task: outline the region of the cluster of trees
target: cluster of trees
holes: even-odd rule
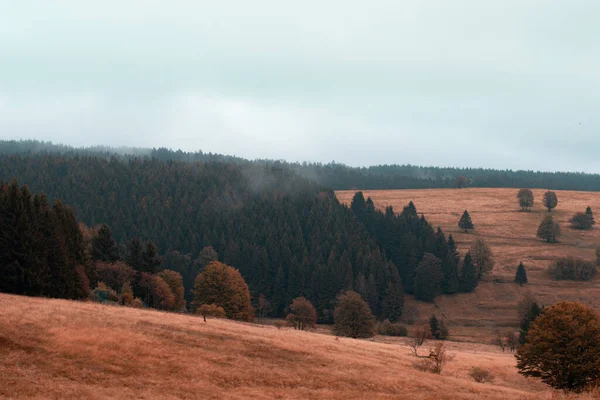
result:
[[[588,206],[585,212],[579,212],[572,216],[569,221],[572,228],[580,230],[589,230],[595,225],[595,221],[591,207]]]
[[[600,174],[499,170],[476,168],[454,168],[424,167],[409,165],[381,165],[364,168],[357,168],[334,162],[326,164],[318,163],[290,163],[268,160],[249,161],[238,157],[210,153],[174,151],[163,148],[156,149],[93,147],[82,149],[76,149],[68,146],[56,145],[49,142],[29,141],[0,141],[0,154],[43,155],[56,154],[68,157],[101,157],[107,159],[117,156],[123,159],[131,159],[140,157],[168,162],[172,161],[192,163],[203,162],[221,162],[240,165],[257,164],[265,166],[278,166],[288,169],[321,185],[337,190],[360,188],[365,189],[448,188],[469,186],[474,187],[516,187],[549,188],[556,190],[577,190],[596,191],[600,190]]]

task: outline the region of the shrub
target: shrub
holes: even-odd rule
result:
[[[580,230],[587,230],[591,229],[594,224],[594,222],[591,215],[581,212],[574,214],[569,221],[572,228]]]
[[[300,297],[293,300],[290,306],[290,314],[287,315],[286,320],[287,321],[298,330],[304,330],[308,328],[316,328],[317,315],[316,311],[310,301],[303,297]]]
[[[403,337],[407,336],[407,331],[406,327],[400,324],[393,324],[387,319],[382,322],[377,322],[376,329],[378,334],[388,336]]]
[[[217,318],[225,318],[226,314],[224,309],[214,304],[203,304],[196,309],[196,313],[202,315],[205,323],[206,321],[206,317],[209,316]]]
[[[131,285],[129,281],[126,281],[121,287],[119,295],[119,303],[122,305],[129,306],[133,304],[134,300],[134,294]]]
[[[564,257],[556,260],[549,266],[548,273],[554,280],[564,280],[587,281],[593,278],[597,271],[597,266],[592,262],[574,257]]]
[[[429,372],[437,374],[441,374],[443,367],[454,358],[448,354],[446,350],[444,342],[439,342],[429,349],[429,355],[425,358],[420,360],[413,363],[413,367],[417,369],[425,372]]]
[[[416,328],[413,335],[409,341],[408,344],[410,348],[411,352],[414,356],[419,357],[418,353],[418,349],[424,344],[426,340],[431,338],[431,331],[429,326],[422,325]]]
[[[119,298],[115,290],[114,290],[103,282],[101,281],[97,283],[97,287],[91,292],[92,300],[103,303],[110,302],[115,302],[115,303],[119,302]]]
[[[192,304],[193,310],[204,304],[214,304],[223,308],[227,318],[238,320],[251,321],[254,314],[250,299],[250,293],[246,283],[237,269],[220,262],[215,261],[208,264],[202,272],[195,279],[194,299]]]
[[[543,382],[557,389],[580,391],[586,388],[600,383],[600,319],[595,310],[580,303],[564,301],[545,309],[542,313],[532,324],[528,331],[527,342],[517,352],[517,367],[522,375],[541,378]]]
[[[334,323],[333,332],[339,336],[346,336],[354,338],[367,338],[375,335],[375,319],[369,306],[358,293],[351,291],[347,291],[341,293],[338,297],[336,306],[334,310]]]
[[[285,327],[290,327],[290,325],[287,321],[283,320],[278,320],[274,322],[274,325],[278,330]]]
[[[473,367],[469,373],[469,376],[475,381],[479,383],[492,383],[494,379],[494,377],[492,373],[488,370],[483,368],[477,367]]]

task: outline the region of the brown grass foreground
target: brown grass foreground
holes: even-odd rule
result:
[[[365,197],[371,197],[379,210],[391,204],[398,213],[409,201],[413,201],[419,214],[424,214],[434,227],[441,226],[445,233],[454,235],[462,257],[477,237],[483,238],[493,251],[496,262],[493,273],[481,282],[474,293],[449,296],[439,296],[433,304],[418,303],[423,321],[434,313],[446,319],[450,326],[450,331],[452,339],[491,342],[495,328],[504,330],[518,327],[516,304],[527,291],[533,293],[542,304],[549,305],[562,300],[576,300],[600,310],[600,276],[588,282],[552,281],[546,272],[548,266],[555,259],[562,256],[576,256],[595,261],[595,248],[600,245],[600,230],[598,225],[589,231],[580,231],[571,229],[567,220],[576,212],[584,212],[588,205],[600,215],[600,192],[556,191],[559,205],[551,213],[561,226],[562,235],[558,244],[546,244],[535,236],[540,222],[547,213],[541,202],[545,190],[534,189],[535,205],[532,212],[521,212],[516,197],[518,189],[490,188],[460,189],[389,190],[363,191]],[[464,234],[457,225],[461,215],[466,208],[469,212],[476,227],[472,233]],[[529,284],[521,287],[513,283],[517,265],[522,261],[527,269]],[[349,204],[356,191],[339,191],[335,194],[344,203]]]
[[[564,398],[535,381],[517,375],[514,357],[484,345],[449,343],[449,352],[455,356],[440,376],[418,371],[411,366],[415,358],[409,355],[409,349],[398,341],[383,342],[346,339],[320,334],[212,319],[205,324],[199,317],[89,303],[33,298],[0,294],[0,398],[65,398],[69,399],[132,398],[209,398],[220,399],[243,398],[266,399],[278,398],[397,399],[541,399]],[[478,384],[467,378],[472,365],[490,369],[496,378],[493,384]]]

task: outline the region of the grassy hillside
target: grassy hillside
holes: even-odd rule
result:
[[[516,326],[516,303],[529,290],[544,304],[551,304],[563,299],[576,300],[600,309],[600,286],[597,278],[589,282],[552,281],[546,274],[546,269],[552,260],[559,256],[573,255],[593,260],[596,246],[600,246],[600,229],[596,227],[590,231],[579,231],[569,228],[568,219],[576,212],[584,212],[588,205],[600,214],[600,193],[565,191],[556,191],[559,205],[551,213],[562,228],[562,236],[558,244],[546,244],[536,237],[538,225],[547,212],[541,202],[544,190],[534,190],[535,206],[530,213],[520,212],[516,196],[518,189],[447,189],[363,191],[364,195],[372,198],[376,207],[382,209],[391,204],[397,212],[412,199],[419,213],[423,213],[433,226],[441,226],[445,233],[453,235],[463,256],[477,237],[482,237],[494,252],[496,263],[493,273],[481,282],[475,293],[438,297],[433,305],[419,304],[422,319],[434,312],[445,317],[449,321],[454,339],[485,341],[490,340],[494,329]],[[464,209],[469,211],[476,228],[472,233],[465,234],[456,226]],[[525,264],[530,283],[522,288],[512,282],[517,266],[521,260]],[[342,202],[349,204],[355,191],[340,191],[335,193]]]
[[[23,398],[250,398],[261,399],[284,398],[323,398],[356,399],[360,398],[463,399],[536,399],[563,398],[538,382],[521,377],[516,373],[514,357],[491,346],[449,342],[450,353],[455,357],[439,376],[415,370],[412,365],[415,359],[399,339],[367,341],[339,338],[327,335],[212,319],[204,324],[199,317],[87,303],[24,297],[0,294],[0,397]],[[475,384],[467,375],[472,366],[488,367],[497,378],[493,384]]]

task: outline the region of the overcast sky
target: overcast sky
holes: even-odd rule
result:
[[[92,1],[70,0],[0,0],[0,139],[32,138],[74,145],[157,146],[224,153],[253,158],[343,162],[354,166],[386,163],[600,172],[600,0],[486,0],[302,1],[260,0],[248,1],[114,0]]]

